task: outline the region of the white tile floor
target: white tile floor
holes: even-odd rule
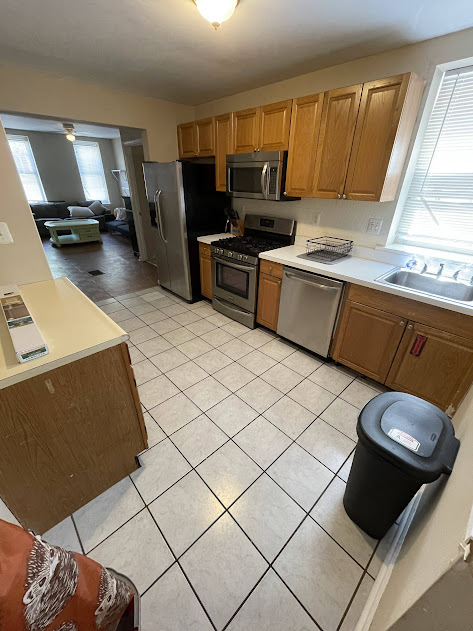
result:
[[[349,370],[338,367],[277,338],[272,332],[261,328],[251,331],[214,311],[207,301],[191,305],[157,287],[97,303],[130,334],[130,353],[147,426],[150,448],[140,456],[142,467],[44,535],[45,540],[88,554],[98,561],[130,576],[142,595],[142,631],[204,631],[208,630],[251,631],[353,631],[394,532],[394,528],[380,544],[360,531],[345,515],[342,499],[356,441],[355,426],[359,410],[381,390]],[[0,517],[12,518],[1,506]]]

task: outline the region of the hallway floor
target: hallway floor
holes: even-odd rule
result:
[[[66,276],[91,299],[97,301],[108,298],[112,295],[124,294],[153,286],[157,283],[156,267],[146,262],[141,262],[133,254],[131,243],[128,239],[118,234],[111,235],[107,232],[101,232],[103,244],[96,242],[69,245],[65,245],[60,248],[53,247],[48,238],[43,238],[43,247],[54,278]],[[92,275],[88,272],[96,270],[104,273],[100,275]]]
[[[99,300],[97,304],[130,334],[130,354],[148,431],[149,448],[139,456],[142,467],[43,535],[45,540],[85,554],[131,577],[141,594],[142,631],[353,631],[396,530],[396,524],[382,542],[371,539],[353,524],[343,509],[342,500],[357,438],[355,428],[360,409],[383,388],[356,374],[292,345],[264,328],[251,330],[214,311],[209,301],[190,304],[156,286]],[[0,503],[0,518],[6,510]]]

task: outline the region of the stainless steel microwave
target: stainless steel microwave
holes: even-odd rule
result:
[[[238,197],[279,201],[300,198],[288,198],[284,192],[287,157],[287,152],[272,151],[270,152],[258,152],[243,154],[229,154],[226,159],[227,175],[227,194],[233,197]]]

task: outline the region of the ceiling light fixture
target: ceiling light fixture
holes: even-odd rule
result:
[[[221,23],[229,19],[233,14],[240,0],[194,0],[198,10],[203,17],[210,22],[215,29],[219,27]]]
[[[71,142],[75,141],[76,137],[74,134],[74,126],[73,124],[63,123],[63,126],[66,132],[66,138]]]

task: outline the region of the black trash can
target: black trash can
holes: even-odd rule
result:
[[[422,485],[437,480],[442,473],[451,474],[460,444],[454,433],[454,428],[448,416],[437,407],[415,396],[397,392],[389,392],[375,397],[364,407],[359,416],[357,426],[358,442],[344,497],[344,507],[349,517],[364,531],[373,538],[379,539],[383,537]]]

